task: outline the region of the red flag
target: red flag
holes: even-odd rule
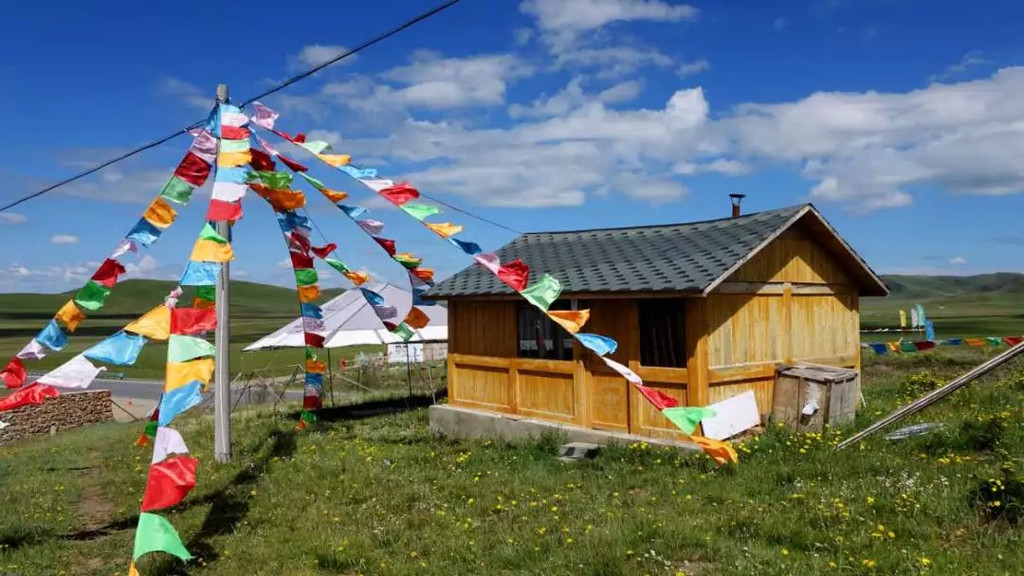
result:
[[[251,156],[250,165],[253,169],[260,171],[273,171],[276,169],[276,165],[269,154],[256,149],[250,149]]]
[[[0,411],[10,410],[24,406],[42,404],[46,398],[59,396],[59,392],[51,385],[41,386],[38,384],[33,384],[11,394],[0,400]]]
[[[293,246],[305,253],[309,252],[311,248],[311,243],[307,237],[296,230],[294,230],[290,233],[289,240],[289,249]]]
[[[322,398],[317,396],[304,396],[303,401],[303,408],[308,410],[311,409],[320,409],[322,406]]]
[[[680,406],[680,402],[676,399],[656,389],[645,386],[636,386],[639,390],[650,402],[656,406],[659,411],[667,408]]]
[[[305,345],[317,348],[323,348],[325,340],[323,336],[314,333],[306,332],[304,334]]]
[[[498,277],[517,292],[524,290],[528,286],[529,271],[529,267],[518,258],[499,267],[497,274]]]
[[[320,247],[311,247],[312,252],[317,256],[322,259],[327,258],[331,252],[337,249],[337,245],[334,243],[329,243],[324,246]]]
[[[236,140],[241,140],[248,139],[250,135],[250,132],[247,128],[241,127],[221,125],[221,136],[223,139]]]
[[[24,383],[27,377],[27,372],[20,358],[14,357],[10,361],[6,367],[0,373],[0,380],[2,380],[7,388],[18,388]]]
[[[382,196],[396,206],[400,206],[420,196],[419,192],[407,182],[403,182],[391,187],[385,188],[377,193]]]
[[[394,256],[396,253],[396,248],[394,240],[377,237],[373,237],[373,240],[386,250],[390,256]]]
[[[913,342],[918,351],[922,351],[932,349],[936,347],[936,343],[932,341],[921,341],[917,342]]]
[[[291,251],[289,251],[293,268],[298,269],[306,269],[314,267],[313,259],[307,254]]]
[[[1024,341],[1024,337],[1014,337],[1006,336],[1008,337],[1003,337],[1003,341],[1010,347],[1014,347]]]
[[[283,155],[279,154],[277,158],[288,166],[291,170],[298,172],[305,172],[309,169],[307,167],[295,161],[288,158]]]
[[[216,311],[212,309],[180,308],[172,308],[170,311],[170,333],[177,335],[191,335],[214,330],[216,326]]]
[[[295,137],[292,140],[293,142],[298,143],[305,143],[306,141],[306,135],[303,133],[297,133]]]
[[[106,259],[93,276],[92,280],[106,287],[113,287],[116,283],[119,275],[126,272],[125,268],[116,260],[110,259]]]
[[[225,220],[230,221],[235,221],[241,219],[242,215],[242,207],[240,201],[234,202],[229,202],[215,199],[211,199],[206,219],[212,222]]]
[[[185,181],[196,186],[202,186],[209,176],[211,170],[211,166],[198,156],[191,152],[188,152],[175,171],[175,175]]]
[[[197,459],[182,455],[175,455],[152,465],[149,474],[141,508],[143,512],[167,508],[180,503],[196,484],[196,469],[199,463]]]

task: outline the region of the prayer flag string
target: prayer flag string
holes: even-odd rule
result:
[[[261,122],[255,123],[291,143],[304,149],[325,163],[357,180],[386,200],[401,209],[436,234],[473,258],[478,264],[494,273],[497,277],[567,331],[584,347],[595,353],[611,368],[622,375],[649,399],[649,389],[635,372],[608,357],[616,351],[616,340],[601,335],[579,332],[589,317],[589,311],[568,318],[564,315],[550,315],[549,306],[560,297],[562,289],[560,281],[545,272],[533,285],[529,284],[530,267],[518,258],[503,264],[495,253],[484,253],[477,243],[455,239],[454,236],[464,230],[462,226],[449,222],[427,222],[425,218],[441,213],[441,208],[422,202],[420,192],[408,182],[396,182],[378,176],[377,170],[354,166],[347,155],[333,155],[329,158],[324,157],[322,143],[307,143],[304,134],[292,136],[275,128],[279,114],[256,102],[255,107]],[[665,416],[718,463],[739,461],[735,450],[727,443],[692,435],[694,430],[680,423],[688,420],[681,419],[676,412]],[[707,412],[690,413],[698,419]],[[653,402],[651,403],[662,412],[666,409]],[[350,210],[342,209],[351,216]]]

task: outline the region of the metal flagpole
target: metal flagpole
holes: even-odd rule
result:
[[[230,262],[222,262],[216,289],[216,303],[217,321],[215,335],[215,379],[214,396],[215,430],[215,457],[218,462],[227,463],[231,458],[230,421],[231,396],[230,377]],[[231,243],[231,230],[229,220],[216,221],[217,232]],[[228,85],[220,84],[217,88],[216,98],[218,104],[229,102]]]

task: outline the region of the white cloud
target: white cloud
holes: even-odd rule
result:
[[[1006,68],[988,78],[955,84],[935,84],[907,93],[816,93],[795,102],[779,104],[748,104],[737,107],[733,115],[716,123],[716,131],[729,141],[729,147],[737,154],[780,162],[802,162],[804,176],[817,182],[811,190],[812,198],[846,203],[860,209],[900,207],[913,203],[910,188],[929,186],[960,193],[997,195],[1024,191],[1024,166],[1018,161],[1024,152],[1024,102],[1014,96],[1024,90],[1024,68]]]
[[[593,70],[598,78],[614,78],[633,73],[641,68],[650,66],[664,68],[672,66],[674,62],[672,58],[655,49],[617,45],[615,46],[579,47],[559,51],[555,54],[554,64],[555,68],[565,68]]]
[[[172,77],[165,77],[158,82],[157,89],[160,94],[166,96],[178,99],[191,106],[208,111],[214,106],[215,94],[211,91],[205,91],[194,85],[180,79]]]
[[[641,83],[635,79],[614,85],[602,91],[595,96],[585,93],[582,87],[583,77],[576,77],[563,89],[550,97],[542,97],[537,99],[529,106],[514,104],[509,107],[509,115],[513,118],[529,118],[561,116],[579,108],[588,102],[595,101],[607,104],[619,103],[631,100],[637,97],[641,90]]]
[[[10,212],[4,212],[0,214],[0,225],[7,224],[21,224],[27,221],[27,217],[22,214],[18,213]]]
[[[326,45],[315,44],[305,46],[295,55],[289,57],[289,68],[295,71],[303,71],[317,66],[332,59],[346,51],[346,47],[338,45]],[[340,61],[334,65],[338,66],[352,63],[357,59],[357,55],[351,55]]]
[[[677,74],[681,77],[685,77],[704,72],[710,69],[710,63],[704,58],[691,62],[686,62],[680,65],[677,70]]]
[[[600,28],[610,23],[626,21],[652,21],[675,22],[695,19],[699,12],[695,7],[684,4],[674,4],[657,0],[526,0],[520,4],[520,10],[536,18],[538,26],[544,34],[548,43],[563,47],[573,41],[579,33]]]
[[[79,239],[77,236],[64,234],[59,234],[51,236],[51,243],[56,244],[74,244],[78,243]]]
[[[984,65],[990,62],[984,58],[982,50],[972,50],[963,55],[959,62],[946,68],[943,72],[933,75],[928,79],[930,83],[940,82],[954,78],[965,73],[971,68]]]
[[[963,266],[967,264],[967,260],[962,257],[958,256],[950,259],[949,261],[949,265],[958,267]]]

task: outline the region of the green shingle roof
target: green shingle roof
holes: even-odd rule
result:
[[[801,205],[732,218],[681,224],[560,232],[526,233],[496,251],[503,263],[519,257],[530,266],[530,283],[546,271],[562,282],[563,293],[702,292],[756,249],[791,223],[808,205]],[[514,294],[512,290],[487,270],[474,264],[431,288],[426,294],[426,298],[439,299],[457,297]]]

